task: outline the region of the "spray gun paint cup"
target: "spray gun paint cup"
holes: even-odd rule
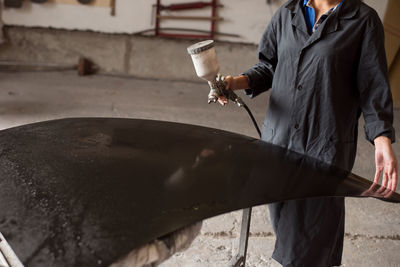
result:
[[[206,80],[210,82],[214,82],[218,73],[219,69],[219,65],[217,60],[216,53],[214,47],[214,40],[207,40],[195,44],[187,48],[188,53],[190,54],[196,71],[197,76]]]
[[[218,99],[219,93],[216,87],[216,78],[219,71],[219,65],[217,60],[216,53],[214,47],[214,40],[207,40],[205,41],[199,42],[187,48],[188,53],[190,54],[196,71],[197,76],[205,80],[209,83],[211,89],[208,98],[208,103],[214,102],[215,103]]]

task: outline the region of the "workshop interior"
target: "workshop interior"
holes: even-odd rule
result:
[[[243,90],[232,90],[227,83],[227,77],[240,75],[259,62],[261,53],[258,47],[267,26],[290,0],[0,0],[0,267],[41,266],[159,266],[163,267],[182,266],[282,266],[272,255],[275,248],[276,235],[267,204],[324,197],[345,198],[346,208],[342,266],[400,266],[400,191],[381,187],[373,181],[376,174],[374,145],[365,136],[365,119],[361,116],[355,130],[358,140],[354,168],[346,170],[319,157],[310,156],[263,140],[265,133],[277,134],[264,120],[270,105],[277,105],[270,89],[256,98]],[[364,0],[376,13],[383,25],[388,79],[393,103],[394,153],[400,158],[400,0]],[[220,106],[221,96],[230,104]]]

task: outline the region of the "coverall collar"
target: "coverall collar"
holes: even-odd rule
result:
[[[350,19],[354,17],[357,13],[359,9],[360,5],[360,0],[343,0],[343,3],[333,15],[336,18],[328,18],[319,28],[316,32],[312,34],[305,44],[303,48],[305,48],[320,40],[323,36],[337,31],[339,28],[339,19]],[[292,25],[296,28],[309,36],[308,30],[303,12],[303,4],[304,0],[291,0],[285,7],[292,12]]]
[[[339,19],[350,19],[354,17],[357,13],[359,9],[361,2],[360,0],[343,0],[343,3],[340,8],[338,16]],[[299,0],[292,0],[287,3],[285,7],[291,11],[292,13],[302,15],[302,10],[301,10],[304,0],[300,0],[301,5],[299,4]],[[293,19],[295,18],[294,16]]]

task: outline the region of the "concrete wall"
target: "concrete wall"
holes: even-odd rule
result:
[[[78,30],[88,30],[107,33],[133,33],[147,29],[155,28],[152,24],[152,5],[157,1],[153,0],[116,0],[116,16],[110,16],[110,8],[106,7],[86,6],[79,4],[73,5],[50,2],[43,4],[36,4],[29,1],[24,2],[23,8],[19,9],[14,9],[8,8],[4,10],[2,16],[6,25],[15,25],[31,27],[49,27],[61,29]],[[243,42],[257,44],[266,25],[277,8],[285,2],[285,0],[272,0],[272,4],[267,4],[267,0],[219,0],[225,6],[219,10],[219,15],[225,19],[218,23],[217,30],[221,32],[239,34],[241,38],[235,38],[219,36],[217,39],[226,41]],[[166,21],[162,23],[162,27],[173,27],[202,29],[209,30],[209,22],[175,21]],[[366,0],[365,2],[375,8],[383,19],[388,0]],[[180,14],[191,15],[210,15],[210,9],[199,11],[186,11]],[[164,4],[195,1],[197,0],[163,0],[162,3]]]
[[[400,0],[390,0],[388,6],[384,21],[386,40],[386,51],[388,60],[389,70],[389,75],[391,87],[392,92],[395,106],[400,107],[400,16],[399,18],[400,10]]]
[[[5,33],[9,42],[0,46],[0,60],[6,60],[63,64],[76,64],[80,55],[89,58],[99,66],[101,72],[128,75],[145,78],[151,78],[200,81],[195,75],[191,60],[186,51],[186,47],[195,42],[194,40],[185,40],[135,36],[130,34],[102,33],[90,31],[77,31],[16,26],[7,26]],[[4,17],[7,24],[13,21],[17,24],[28,25],[52,25],[52,27],[71,28],[84,27],[106,31],[115,32],[136,25],[133,21],[138,21],[140,27],[145,27],[144,19],[140,19],[141,13],[126,3],[137,2],[137,8],[145,6],[144,2],[148,3],[153,1],[143,0],[117,0],[117,15],[131,19],[129,23],[118,17],[105,19],[109,14],[109,9],[76,5],[59,5],[53,4],[45,5],[33,4],[28,1],[24,3],[24,9],[4,10]],[[262,9],[267,7],[265,0],[251,0],[245,1],[232,0],[223,8],[227,12],[224,16],[229,19],[228,13],[234,18],[231,22],[238,32],[250,31],[253,39],[252,43],[256,43],[262,32],[267,19],[266,11]],[[220,63],[221,74],[238,74],[257,62],[257,45],[233,42],[221,41],[216,44],[217,53]],[[252,15],[240,16],[248,5],[253,7],[257,2],[261,9]],[[377,5],[388,1],[368,0],[368,3]],[[135,11],[137,17],[130,15],[131,11]],[[147,18],[147,11],[141,15]],[[245,24],[240,25],[238,18]],[[88,18],[83,16],[91,14]],[[251,14],[246,9],[246,14]],[[104,17],[104,22],[99,18]],[[379,12],[385,12],[382,8]],[[169,0],[175,2],[178,0]]]
[[[0,46],[0,60],[62,64],[76,64],[80,55],[89,58],[99,66],[101,72],[128,75],[145,78],[200,81],[195,72],[191,59],[186,48],[194,42],[193,40],[183,40],[135,36],[124,34],[109,34],[90,32],[35,28],[8,26],[5,31],[8,42]],[[257,62],[257,45],[223,42],[217,42],[216,47],[222,73],[230,73],[235,74],[241,72]]]
[[[152,5],[157,1],[153,0],[116,0],[116,16],[110,16],[110,8],[106,7],[86,6],[80,4],[74,5],[53,3],[37,4],[26,1],[21,9],[14,9],[8,8],[3,11],[3,19],[6,25],[15,25],[32,27],[49,27],[62,29],[79,30],[89,30],[110,33],[133,33],[148,29],[153,29],[152,18]],[[241,38],[218,37],[219,40],[228,40],[242,42],[257,43],[266,24],[270,19],[272,14],[285,0],[274,0],[272,4],[267,4],[266,0],[219,0],[225,6],[219,9],[218,15],[225,19],[218,23],[217,29],[219,32],[240,34]],[[166,27],[193,28],[206,30],[210,29],[210,22],[174,21],[164,21],[161,26]],[[185,11],[178,14],[201,16],[210,16],[210,8],[198,11]],[[163,4],[195,1],[193,0],[162,0]]]

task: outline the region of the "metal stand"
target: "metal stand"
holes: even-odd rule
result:
[[[4,237],[0,231],[0,266],[3,267],[24,267],[22,263],[18,258],[15,253],[7,242]]]
[[[246,262],[247,249],[248,245],[248,241],[250,230],[251,216],[252,208],[251,207],[243,210],[242,216],[242,220],[240,236],[239,247],[239,251],[236,257],[234,257],[230,264],[231,267],[244,267]],[[253,123],[256,130],[260,137],[261,139],[261,132],[253,115],[247,105],[243,103],[242,106],[245,108],[249,115]]]
[[[155,17],[155,35],[164,37],[187,38],[214,39],[215,30],[216,26],[216,22],[222,20],[222,18],[217,16],[217,7],[223,7],[223,5],[217,3],[217,0],[212,0],[208,2],[199,1],[197,2],[188,2],[178,3],[167,5],[162,5],[161,0],[157,0],[157,4],[153,6],[156,8]],[[168,20],[189,20],[206,21],[210,21],[211,25],[209,34],[186,34],[170,33],[162,32],[162,29],[160,27],[161,20]],[[170,15],[166,16],[161,14],[162,11],[172,11],[177,12],[186,10],[201,9],[207,7],[211,7],[211,16],[180,16]],[[190,32],[192,30],[188,29],[186,30]]]
[[[246,258],[248,243],[249,233],[250,229],[251,217],[252,208],[243,209],[241,228],[239,245],[239,249],[238,253],[231,261],[229,265],[231,267],[244,267],[246,262]]]

